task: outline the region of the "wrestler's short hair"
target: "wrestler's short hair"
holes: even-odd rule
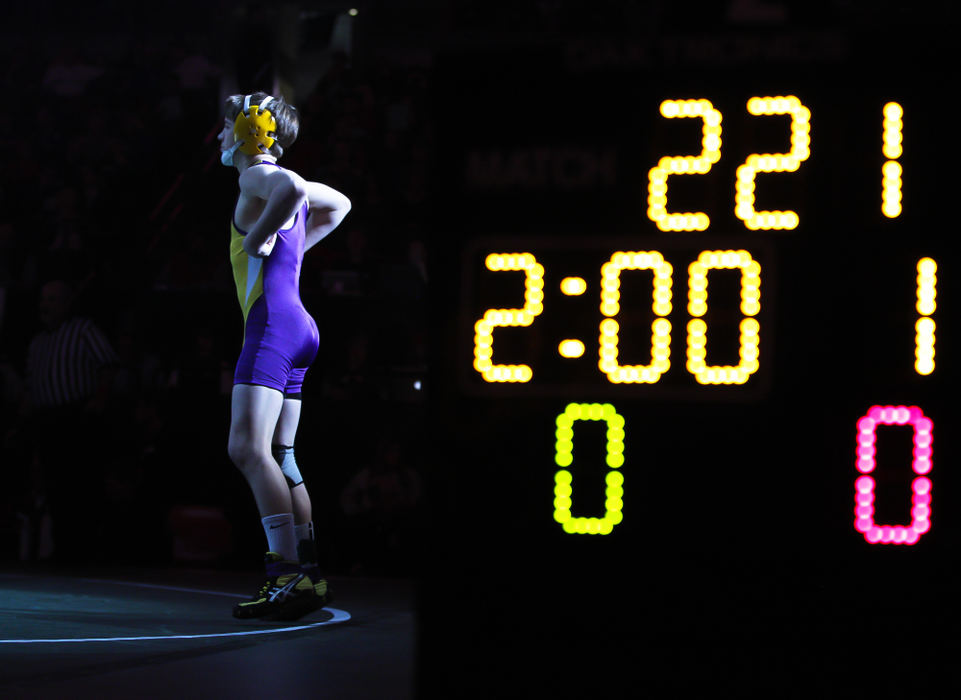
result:
[[[289,104],[281,97],[273,97],[264,108],[274,117],[276,124],[276,130],[272,135],[275,140],[268,150],[270,154],[279,159],[287,148],[294,143],[298,135],[299,129],[299,115],[297,110],[294,106]],[[226,100],[224,112],[226,118],[232,122],[236,120],[238,114],[242,111],[247,94],[230,95]],[[260,105],[270,94],[261,91],[250,93],[250,105]]]

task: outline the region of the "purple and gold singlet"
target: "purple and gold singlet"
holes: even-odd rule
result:
[[[299,279],[305,244],[305,225],[308,209],[306,202],[296,214],[293,225],[277,232],[277,239],[270,255],[263,258],[250,257],[243,249],[243,239],[246,234],[231,220],[230,256],[234,279],[245,322],[244,343],[235,371],[234,384],[253,384],[276,389],[288,396],[300,394],[305,374],[317,354],[319,343],[317,326],[304,307],[299,294]]]

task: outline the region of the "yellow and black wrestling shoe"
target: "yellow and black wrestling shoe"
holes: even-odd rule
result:
[[[283,560],[280,554],[268,551],[265,558],[267,580],[249,601],[238,604],[233,610],[233,617],[241,619],[259,618],[270,620],[295,620],[323,606],[326,598],[321,599],[310,576],[298,563]],[[326,595],[326,581],[322,589]]]
[[[321,576],[317,560],[316,543],[312,540],[301,540],[298,544],[298,555],[302,569],[311,578],[317,598],[315,602],[318,608],[325,606],[333,599],[327,581]]]

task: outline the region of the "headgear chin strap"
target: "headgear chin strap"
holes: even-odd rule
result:
[[[259,105],[250,106],[251,95],[247,95],[244,100],[243,108],[237,115],[233,130],[235,142],[229,152],[232,161],[233,152],[237,150],[247,155],[252,156],[266,154],[273,145],[276,139],[270,135],[276,132],[277,124],[271,112],[264,107],[275,99],[270,96],[265,97]]]

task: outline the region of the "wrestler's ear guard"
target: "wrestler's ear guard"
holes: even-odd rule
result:
[[[251,95],[246,95],[243,108],[238,114],[236,118],[233,131],[235,140],[235,147],[245,154],[251,156],[267,153],[276,140],[270,135],[276,132],[277,124],[275,119],[266,106],[269,102],[276,100],[270,96],[265,97],[259,105],[250,106]]]

